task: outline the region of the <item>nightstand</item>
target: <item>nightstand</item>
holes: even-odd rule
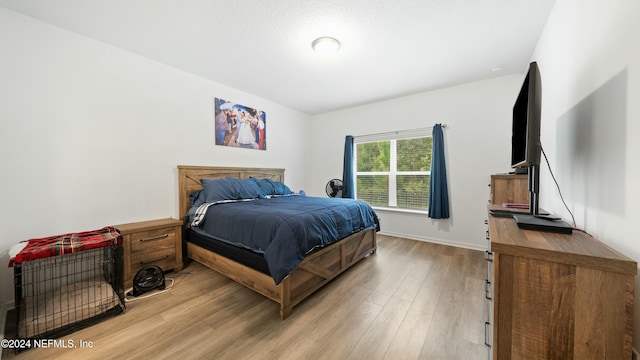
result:
[[[133,278],[138,270],[149,265],[155,265],[160,267],[164,271],[172,270],[177,271],[181,270],[183,266],[182,259],[182,221],[174,219],[168,218],[163,219],[123,224],[115,226],[123,236],[124,252],[124,285],[125,289],[132,287]]]

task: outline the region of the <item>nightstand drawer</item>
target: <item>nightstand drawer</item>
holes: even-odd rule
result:
[[[176,235],[175,226],[170,228],[166,228],[148,231],[144,231],[131,234],[131,250],[132,252],[153,250],[158,248],[169,247],[175,247]]]
[[[132,266],[145,265],[150,262],[165,259],[170,259],[172,263],[175,263],[175,242],[168,242],[156,242],[153,247],[146,247],[142,249],[132,249],[131,256],[131,262]],[[172,268],[174,266],[169,266]]]
[[[131,266],[132,274],[133,275],[140,269],[146,266],[153,265],[161,267],[164,271],[175,268],[175,252],[168,253],[157,251],[159,252],[148,253],[144,253],[132,254],[131,262]]]

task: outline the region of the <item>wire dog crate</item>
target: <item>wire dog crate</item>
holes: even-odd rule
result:
[[[107,317],[125,312],[123,281],[123,249],[121,239],[118,232],[117,237],[119,241],[107,245],[103,243],[89,249],[80,248],[71,253],[51,255],[51,244],[45,249],[50,252],[47,257],[13,263],[14,269],[15,301],[18,316],[16,325],[18,338],[24,339],[53,338],[65,335],[95,323]],[[74,242],[82,241],[82,234],[71,234]],[[59,243],[55,250],[60,250]]]

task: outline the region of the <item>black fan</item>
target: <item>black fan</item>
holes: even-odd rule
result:
[[[326,192],[329,197],[336,198],[336,197],[341,198],[343,189],[343,184],[342,180],[338,179],[332,179],[327,183],[326,188]]]
[[[148,266],[141,269],[137,272],[133,280],[133,296],[137,297],[138,296],[146,292],[157,289],[161,290],[165,289],[165,281],[163,272],[161,268],[157,266],[153,265],[152,266]]]

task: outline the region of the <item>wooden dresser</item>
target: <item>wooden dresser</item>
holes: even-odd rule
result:
[[[182,221],[168,218],[163,219],[116,225],[115,227],[120,231],[123,236],[124,252],[124,285],[125,289],[131,288],[133,278],[138,270],[148,265],[157,265],[165,271],[172,270],[177,271],[181,270],[183,266],[182,259]]]
[[[490,249],[487,255],[489,273],[486,289],[490,316],[487,322],[486,340],[492,351],[494,359],[631,359],[632,346],[634,282],[637,266],[636,262],[586,234],[576,231],[571,235],[567,235],[518,229],[513,219],[488,217]]]
[[[491,189],[491,198],[490,203],[495,204],[512,203],[525,204],[529,204],[528,179],[528,175],[500,174],[495,174],[491,176],[491,181],[490,185]]]

